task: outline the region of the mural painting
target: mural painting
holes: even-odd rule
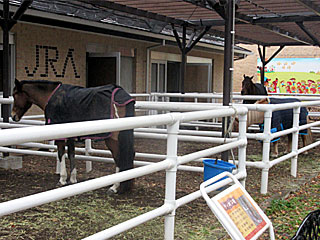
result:
[[[320,58],[275,58],[266,65],[265,70],[265,76],[264,83],[269,93],[287,93],[310,94],[320,94]],[[258,72],[258,80],[260,77],[260,71],[262,64],[259,58],[258,60],[257,66]]]

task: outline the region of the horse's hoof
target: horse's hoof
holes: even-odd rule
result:
[[[111,188],[110,187],[107,191],[107,195],[109,196],[113,196],[118,193],[113,189]]]
[[[271,154],[271,157],[275,158],[278,157],[278,154]]]
[[[59,181],[56,185],[56,187],[62,187],[67,185],[68,184],[63,184],[60,182]]]

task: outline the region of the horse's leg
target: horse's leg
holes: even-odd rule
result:
[[[76,176],[77,174],[75,159],[75,144],[73,139],[69,139],[67,140],[68,152],[68,157],[70,161],[70,183],[72,183],[72,184],[77,182]]]
[[[288,134],[288,141],[286,153],[290,153],[292,150],[292,134]]]
[[[129,129],[131,130],[127,130],[121,131],[120,130],[118,140],[119,156],[119,161],[117,165],[119,168],[120,172],[128,170],[133,168],[134,156],[135,156],[134,145],[134,138],[133,129]],[[130,191],[132,188],[134,183],[134,179],[131,179],[120,183],[120,191],[118,192],[122,193]]]
[[[128,170],[133,168],[134,156],[135,156],[134,145],[134,133],[133,129],[129,129],[129,130],[120,131],[119,133],[118,140],[119,156],[117,165],[119,168],[120,172]],[[129,192],[132,188],[134,183],[134,179],[131,179],[120,183],[120,193]],[[135,111],[134,107],[134,103],[130,103],[124,108],[126,109],[122,108],[126,112],[122,115],[125,115],[125,117],[130,117],[134,116]]]
[[[116,172],[128,170],[133,168],[134,153],[133,144],[133,130],[126,130],[119,132],[114,132],[113,135],[114,137],[116,134],[118,139],[111,137],[106,140],[106,144],[112,153],[114,159],[116,164]],[[130,191],[132,189],[134,180],[132,179],[119,183],[115,183],[107,192],[111,194],[116,193],[122,193]]]
[[[133,129],[129,129],[131,130],[126,130],[118,132],[113,132],[111,137],[106,140],[106,144],[111,151],[117,167],[120,172],[133,168],[134,154],[135,156],[134,147],[134,140]],[[129,117],[134,116],[134,103],[130,103],[125,107],[119,107],[117,110],[118,117]],[[132,179],[120,183],[119,193],[123,193],[131,190],[133,185],[134,180]],[[109,190],[113,192],[112,188]]]
[[[59,181],[57,185],[59,186],[63,186],[67,184],[67,175],[65,159],[65,148],[66,144],[64,140],[56,140],[55,143],[57,146],[58,153],[58,157],[60,162],[60,177]]]
[[[278,145],[278,142],[280,140],[273,142],[274,150],[272,154],[270,155],[273,157],[278,157],[279,153],[278,148],[279,143]]]
[[[111,137],[105,140],[106,145],[111,152],[116,165],[117,166],[118,160],[119,155],[118,140],[118,132],[114,132]],[[117,193],[120,185],[120,183],[116,183],[111,187],[109,188],[107,193],[109,194],[113,194]],[[119,172],[119,168],[117,167],[116,168],[116,173]]]

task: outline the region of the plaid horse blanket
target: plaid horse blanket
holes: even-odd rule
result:
[[[276,111],[272,113],[271,126],[271,132],[273,133],[279,131],[281,131],[287,129],[292,128],[293,124],[293,109],[284,109],[286,110],[282,110]],[[300,102],[300,100],[298,99],[290,98],[282,99],[270,98],[270,104],[278,104],[296,102]],[[307,120],[308,112],[306,108],[301,106],[299,120],[299,125],[302,125],[307,124]],[[306,135],[308,134],[306,129],[301,131],[300,130],[299,134]],[[264,125],[260,126],[260,130],[263,131],[263,126]],[[272,141],[276,141],[280,139],[278,138],[279,139],[275,139]]]
[[[85,88],[83,87],[65,84],[60,84],[51,95],[45,109],[45,114],[46,124],[55,124],[85,121],[107,119],[113,119],[115,114],[115,109],[113,105],[118,106],[125,106],[130,103],[134,104],[134,100],[122,87],[112,84],[91,88]],[[106,133],[102,134],[97,134],[93,136],[89,138],[105,138],[110,136],[110,133]]]

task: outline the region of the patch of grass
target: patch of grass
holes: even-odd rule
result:
[[[319,188],[319,184],[312,184],[312,181],[308,188],[304,189],[304,185],[299,191],[295,193],[290,195],[287,199],[279,199],[273,200],[268,208],[267,207],[266,213],[271,220],[276,231],[277,239],[287,239],[288,236],[292,236],[297,230],[300,225],[307,214],[316,209],[320,209],[320,201],[319,197],[320,193]]]
[[[80,239],[84,238],[113,226],[154,209],[153,207],[145,206],[138,207],[136,202],[126,199],[123,200],[110,197],[102,198],[101,193],[91,192],[86,194],[86,200],[80,200],[74,197],[44,205],[21,212],[0,218],[0,240],[33,239],[39,239],[39,235],[43,239]],[[159,217],[155,219],[138,226],[112,238],[117,240],[132,239],[164,239],[164,217]],[[192,221],[184,218],[177,217],[175,223],[175,239],[207,239],[206,236],[214,236],[212,227],[194,226]],[[207,217],[214,218],[214,215],[210,212]]]
[[[258,155],[247,155],[247,160],[255,162],[262,161],[262,157],[261,154],[256,154]]]

